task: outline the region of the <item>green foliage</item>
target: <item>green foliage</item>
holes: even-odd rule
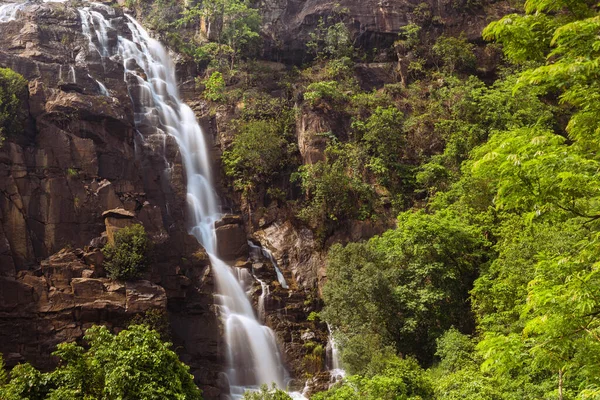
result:
[[[307,90],[304,94],[304,98],[313,108],[323,101],[326,101],[334,104],[339,103],[347,99],[346,95],[340,88],[338,81],[324,81],[322,82],[315,82],[310,84],[307,88]]]
[[[315,29],[308,34],[310,39],[306,44],[307,49],[318,59],[337,59],[351,56],[353,51],[353,45],[348,28],[343,20],[348,10],[336,8],[333,14],[324,19],[321,17]]]
[[[267,384],[262,384],[259,391],[247,391],[244,393],[243,400],[291,400],[292,398],[284,391],[277,388],[274,383],[270,390]]]
[[[318,393],[310,399],[323,400],[407,400],[433,399],[433,385],[416,361],[410,358],[405,359],[395,358],[390,358],[383,363],[381,371],[368,377],[358,376],[350,376],[326,392]]]
[[[226,174],[234,180],[234,186],[237,190],[246,191],[261,183],[268,183],[288,161],[293,149],[286,138],[286,128],[285,121],[273,120],[252,120],[248,122],[241,122],[238,128],[238,132],[234,139],[230,148],[222,154]]]
[[[381,107],[377,107],[369,117],[365,120],[356,120],[351,127],[357,132],[370,156],[368,167],[380,180],[381,183],[389,187],[393,187],[393,182],[402,182],[403,174],[403,168],[402,161],[404,157],[406,143],[405,134],[403,127],[403,114],[395,107],[391,106],[386,108]]]
[[[168,316],[164,310],[156,308],[158,309],[151,309],[142,314],[136,314],[132,320],[130,321],[130,325],[145,325],[150,329],[157,332],[160,336],[162,340],[168,340],[170,337],[170,326]]]
[[[5,136],[20,135],[24,130],[24,126],[28,113],[27,108],[24,101],[27,95],[27,81],[24,77],[10,69],[6,68],[0,68],[0,146]]]
[[[426,362],[431,362],[435,346],[435,341],[444,331],[453,325],[468,329],[472,326],[468,301],[468,292],[475,277],[475,268],[487,259],[486,243],[473,229],[452,216],[440,214],[434,216],[423,213],[404,213],[399,218],[397,228],[371,240],[365,244],[349,244],[344,248],[338,245],[332,247],[329,254],[328,280],[322,292],[327,307],[320,314],[340,332],[344,365],[353,373],[364,372],[374,360],[373,346],[379,347],[384,355],[386,345],[390,345],[403,354],[411,354]]]
[[[0,353],[0,386],[1,386],[7,383],[8,375],[5,368],[5,365],[2,353]]]
[[[299,217],[315,228],[319,229],[319,237],[324,238],[327,230],[349,219],[365,219],[370,217],[375,207],[376,198],[372,187],[365,182],[362,175],[365,171],[364,156],[360,148],[350,143],[344,144],[338,144],[334,143],[326,149],[326,160],[301,166],[298,172],[293,178],[299,180],[307,199],[306,203],[299,213]]]
[[[146,234],[144,227],[140,224],[135,224],[119,230],[114,234],[114,243],[110,243],[105,246],[102,251],[105,257],[103,264],[108,274],[112,279],[123,280],[131,280],[139,277],[149,266],[152,243]]]
[[[205,90],[202,95],[207,99],[211,101],[217,102],[221,102],[225,100],[224,93],[225,87],[226,85],[223,76],[219,71],[214,71],[206,80],[202,81],[205,86]]]
[[[41,373],[28,364],[17,365],[11,372],[11,381],[0,388],[0,397],[9,400],[40,400],[79,399],[83,400],[118,399],[143,399],[202,400],[201,392],[194,384],[192,375],[188,373],[189,368],[179,361],[178,356],[170,349],[171,343],[163,343],[157,333],[142,325],[133,325],[116,335],[112,335],[107,328],[100,326],[89,328],[86,333],[85,339],[89,346],[88,350],[73,343],[61,343],[53,355],[60,359],[60,365],[51,372]]]
[[[421,27],[416,24],[412,23],[404,26],[400,28],[399,35],[400,39],[394,43],[394,47],[401,46],[403,50],[412,50],[416,48],[420,41],[419,36],[421,31]]]
[[[203,46],[194,51],[196,60],[201,60],[211,55],[227,59],[230,71],[234,69],[235,63],[239,57],[249,54],[252,47],[258,41],[261,19],[258,10],[252,7],[249,1],[245,0],[205,0],[194,5],[183,12],[183,17],[176,23],[180,26],[197,21],[205,23],[209,39],[215,38],[216,45]]]
[[[441,62],[444,70],[449,73],[452,73],[458,69],[471,69],[475,66],[476,60],[475,56],[473,52],[475,46],[467,42],[466,39],[462,36],[458,38],[452,37],[440,36],[432,48],[433,53]]]

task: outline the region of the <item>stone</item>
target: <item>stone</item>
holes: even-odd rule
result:
[[[218,228],[225,225],[234,224],[240,225],[243,224],[243,220],[241,216],[239,215],[230,214],[226,214],[222,216],[222,217],[219,221],[215,222],[215,228]]]
[[[106,226],[107,238],[109,243],[114,243],[114,234],[119,230],[126,227],[130,226],[134,224],[135,213],[126,210],[122,208],[117,208],[110,210],[104,211],[102,214]]]
[[[234,224],[221,225],[216,230],[216,237],[218,245],[218,256],[224,260],[229,261],[243,257],[248,258],[248,248],[246,234],[244,227],[242,225]]]
[[[136,281],[126,283],[126,313],[138,313],[153,309],[166,309],[167,303],[167,298],[165,289],[160,286],[147,281]]]

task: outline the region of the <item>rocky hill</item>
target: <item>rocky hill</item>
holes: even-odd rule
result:
[[[91,50],[80,11],[81,4],[30,2],[13,9],[13,17],[5,9],[0,24],[0,66],[20,73],[28,82],[28,95],[20,100],[28,112],[25,133],[7,138],[0,148],[0,350],[9,366],[26,360],[45,370],[56,362],[50,354],[59,342],[81,339],[84,330],[93,324],[104,324],[117,330],[126,326],[134,316],[157,309],[167,313],[173,339],[182,360],[190,366],[207,399],[217,398],[228,389],[222,375],[225,361],[220,324],[213,299],[214,285],[206,253],[187,231],[185,176],[177,143],[172,136],[155,134],[136,127],[134,94],[127,90],[123,62],[119,57],[106,57]],[[175,54],[183,97],[193,106],[211,146],[218,184],[228,214],[218,225],[216,232],[222,256],[240,268],[253,269],[271,286],[265,307],[265,322],[276,331],[292,376],[301,379],[306,370],[307,342],[325,345],[328,337],[325,324],[308,320],[311,312],[320,310],[319,289],[326,276],[325,251],[331,242],[366,239],[394,225],[391,213],[379,221],[351,221],[349,228],[334,232],[324,247],[310,228],[299,222],[289,205],[263,198],[246,198],[233,190],[221,170],[220,156],[231,142],[230,122],[239,113],[240,105],[213,108],[200,98],[201,88],[193,84],[199,65]],[[402,26],[418,21],[429,36],[465,34],[470,41],[478,42],[483,26],[509,10],[507,3],[415,2],[402,0],[343,2],[264,0],[256,4],[262,17],[260,59],[272,77],[312,58],[305,45],[321,20],[334,16],[348,25],[355,45],[373,54],[355,70],[364,87],[373,88],[399,81],[396,55],[390,49]],[[110,232],[136,222],[143,224],[157,248],[152,268],[139,281],[123,283],[106,278],[101,248],[109,240]],[[325,144],[315,133],[335,130],[337,121],[328,115],[301,107],[295,126],[294,136],[302,165],[324,159]],[[111,20],[107,46],[118,47],[118,36],[130,35],[121,6],[107,3],[94,9]],[[278,285],[273,264],[263,257],[252,261],[247,243],[248,238],[271,250],[291,288],[285,290]],[[251,291],[256,307],[265,288],[255,282]],[[282,187],[293,192],[287,181]],[[321,376],[319,386],[329,377]],[[326,368],[317,366],[315,374]]]

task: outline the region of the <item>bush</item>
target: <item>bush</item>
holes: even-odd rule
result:
[[[341,383],[324,392],[318,393],[310,398],[316,400],[402,400],[433,399],[433,384],[416,361],[410,357],[405,359],[394,357],[390,357],[382,363],[382,370],[376,374],[364,376],[357,375],[348,377]]]
[[[475,46],[467,41],[464,36],[458,38],[441,36],[437,40],[435,44],[432,48],[433,53],[441,62],[445,70],[450,73],[454,72],[457,69],[466,69],[473,68],[475,65],[477,60],[473,52]]]
[[[102,251],[105,257],[104,265],[109,277],[113,279],[122,280],[131,280],[139,277],[143,272],[147,270],[149,263],[149,255],[151,247],[151,242],[147,236],[144,228],[141,224],[136,224],[116,231],[114,238],[114,243],[110,243],[104,247]]]
[[[201,392],[196,386],[187,366],[180,361],[171,344],[161,340],[158,333],[142,325],[133,325],[114,336],[105,326],[95,326],[88,329],[84,338],[88,345],[85,349],[75,343],[61,343],[52,355],[60,360],[59,366],[54,370],[47,372],[40,372],[29,364],[18,364],[11,372],[11,380],[5,385],[0,384],[0,398],[4,400],[14,400],[117,399],[127,399],[202,400]]]
[[[311,83],[307,88],[304,98],[310,105],[312,107],[316,106],[322,100],[333,102],[333,103],[340,102],[346,99],[346,95],[342,91],[337,81],[326,81],[320,82]]]
[[[222,74],[218,71],[212,73],[209,78],[204,81],[205,88],[204,97],[209,100],[216,102],[222,101],[225,99],[224,94],[225,86],[225,82]]]
[[[27,95],[27,81],[24,77],[10,69],[6,68],[0,68],[0,144],[6,135],[18,135],[24,131],[24,124],[27,117],[27,109],[24,104],[23,100]]]
[[[376,197],[373,187],[366,182],[363,175],[365,170],[365,156],[361,148],[351,143],[330,145],[326,151],[326,161],[320,161],[314,164],[301,165],[298,172],[293,178],[299,180],[307,198],[304,208],[299,212],[298,216],[312,227],[320,229],[317,233],[320,238],[324,240],[328,229],[334,228],[344,221],[351,219],[366,219],[372,216],[376,203]]]
[[[275,120],[255,120],[248,122],[241,122],[238,128],[238,135],[234,138],[231,148],[223,153],[223,159],[226,175],[234,179],[234,186],[236,190],[250,190],[258,184],[269,182],[277,171],[286,164],[291,149],[284,132],[285,128]]]
[[[274,383],[270,390],[267,384],[262,384],[260,390],[256,392],[249,391],[245,392],[243,400],[293,400],[285,391],[279,389],[278,390]]]

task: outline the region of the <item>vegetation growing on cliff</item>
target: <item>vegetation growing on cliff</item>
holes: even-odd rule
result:
[[[359,374],[328,393],[345,390],[358,396],[357,378],[376,384],[375,374],[391,375],[380,359],[415,356],[429,369],[420,375],[433,381],[433,392],[424,398],[442,399],[590,399],[600,397],[599,284],[598,219],[598,129],[600,122],[598,103],[598,13],[591,3],[548,2],[529,0],[525,5],[526,15],[509,15],[485,29],[484,37],[501,43],[510,65],[494,84],[487,86],[473,78],[443,76],[444,83],[430,89],[431,96],[416,107],[427,112],[411,114],[404,127],[439,131],[444,150],[418,168],[417,183],[428,197],[423,211],[401,213],[397,228],[367,242],[333,247],[329,252],[328,282],[324,289],[325,309],[320,315],[334,326],[342,345],[343,361],[350,372]],[[423,82],[412,84],[407,90],[423,89]],[[447,60],[445,74],[452,72],[452,61]]]
[[[105,257],[103,264],[109,277],[119,280],[131,280],[139,277],[149,267],[150,254],[152,243],[148,237],[142,224],[136,224],[120,229],[114,235],[114,242],[107,244],[102,251]]]
[[[4,382],[0,379],[0,398],[7,400],[43,400],[76,399],[96,400],[105,399],[141,399],[202,400],[201,392],[195,385],[188,367],[179,361],[177,354],[171,348],[171,344],[162,342],[158,333],[142,325],[133,325],[114,336],[106,327],[96,326],[88,329],[85,336],[86,348],[73,343],[61,343],[53,354],[61,361],[55,370],[48,372],[40,372],[29,364],[19,364],[10,371],[10,379]]]
[[[8,68],[0,68],[0,146],[7,135],[18,135],[24,131],[24,126],[27,115],[27,110],[25,102],[27,95],[27,81],[23,76]]]

